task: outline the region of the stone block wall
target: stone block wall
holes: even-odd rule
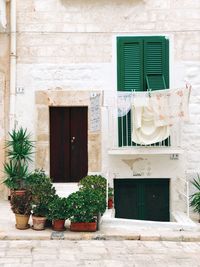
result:
[[[190,122],[183,125],[182,144],[186,152],[186,162],[180,161],[184,170],[194,173],[200,169],[200,133],[199,129],[200,93],[200,0],[167,0],[163,1],[157,0],[74,0],[51,0],[47,1],[35,0],[17,0],[17,87],[24,87],[24,94],[16,94],[16,113],[17,123],[26,127],[32,132],[36,140],[45,141],[48,137],[47,133],[37,133],[37,114],[42,117],[47,115],[40,113],[36,113],[35,97],[39,91],[49,92],[47,90],[74,91],[78,90],[89,91],[97,90],[112,91],[116,90],[116,36],[166,35],[170,41],[170,81],[171,87],[182,87],[187,80],[193,85],[190,104]],[[108,169],[107,143],[108,130],[105,124],[102,133],[103,146],[101,148],[102,160],[101,165],[104,172]],[[105,122],[107,118],[106,109],[104,109],[102,118]]]
[[[35,133],[35,127],[34,92],[38,90],[54,89],[58,87],[62,89],[67,88],[73,90],[79,89],[84,90],[116,90],[116,36],[123,35],[167,35],[170,40],[170,56],[171,86],[183,86],[187,79],[193,86],[190,105],[191,121],[183,126],[183,146],[187,152],[187,169],[194,172],[200,168],[199,160],[200,156],[200,143],[197,141],[200,137],[198,114],[200,110],[199,106],[200,68],[200,4],[198,0],[185,1],[179,0],[175,1],[171,0],[162,1],[158,0],[127,0],[123,1],[117,0],[108,1],[104,0],[78,0],[74,1],[68,0],[53,0],[49,1],[29,0],[17,0],[17,60],[18,64],[17,71],[17,85],[25,88],[25,95],[17,95],[17,115],[19,123],[24,123]],[[29,103],[24,110],[20,104],[27,102],[26,98]],[[27,118],[27,110],[33,120],[32,124]]]

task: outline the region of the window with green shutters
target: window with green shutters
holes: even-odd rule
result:
[[[162,89],[169,88],[169,41],[163,36],[153,36],[149,37],[145,36],[146,37],[118,37],[117,40],[117,87],[118,91],[137,91],[158,90]],[[128,146],[132,145],[131,136],[131,114],[129,113],[128,115],[118,119],[119,146]]]

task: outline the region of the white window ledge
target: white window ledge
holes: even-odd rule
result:
[[[129,148],[125,147],[127,148],[117,148],[109,149],[108,152],[109,155],[134,155],[141,154],[145,155],[149,154],[154,155],[162,155],[177,154],[181,154],[185,151],[184,150],[180,148],[162,147],[133,147]]]

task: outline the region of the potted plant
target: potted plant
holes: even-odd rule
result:
[[[99,196],[103,199],[104,198],[106,202],[106,193],[107,183],[106,178],[100,175],[88,175],[86,176],[80,180],[79,185],[80,190],[89,189],[98,190],[98,192]],[[100,221],[102,213],[98,212],[97,217],[97,230],[99,230],[100,226]]]
[[[32,213],[33,229],[36,230],[43,230],[45,227],[46,220],[47,218],[46,217],[48,213],[48,205],[51,200],[55,194],[56,191],[51,181],[50,177],[47,176],[43,170],[36,169],[34,172],[29,175],[28,180],[28,188],[32,195]]]
[[[190,206],[192,206],[195,212],[197,212],[199,215],[200,217],[200,175],[198,174],[197,173],[197,178],[195,179],[191,182],[194,187],[195,187],[196,191],[196,192],[191,195],[190,198]],[[200,218],[199,221],[200,223]]]
[[[25,194],[21,196],[17,195],[13,195],[10,202],[12,211],[14,212],[16,220],[16,228],[22,230],[27,229],[30,227],[28,223],[30,217],[31,211],[31,194],[28,192],[25,193]]]
[[[86,176],[80,180],[79,184],[79,188],[82,189],[96,189],[100,190],[104,194],[106,194],[106,187],[107,185],[106,178],[100,175],[88,175]]]
[[[10,190],[11,188],[11,192],[15,190],[15,194],[24,194],[24,189],[26,189],[27,183],[26,185],[28,174],[29,176],[28,167],[28,163],[32,160],[31,158],[33,147],[33,141],[30,140],[30,134],[28,134],[26,128],[25,131],[22,127],[18,129],[20,130],[15,129],[10,133],[9,134],[10,138],[11,139],[6,141],[6,155],[7,153],[8,160],[4,165],[4,171],[6,175],[6,180],[5,178],[4,183]]]
[[[65,229],[65,221],[68,217],[69,216],[68,211],[68,207],[67,198],[63,198],[58,196],[59,195],[54,195],[48,205],[48,211],[47,218],[52,221],[52,224],[53,230],[58,231],[64,231]]]
[[[97,230],[97,226],[96,222],[98,213],[102,213],[105,211],[106,205],[105,197],[103,196],[99,190],[90,189],[86,188],[88,189],[83,189],[71,194],[67,199],[69,214],[69,218],[71,222],[70,226],[70,230],[73,231],[95,231]]]
[[[47,204],[42,202],[38,202],[37,204],[32,204],[32,217],[33,227],[31,227],[35,230],[44,230],[45,228],[45,224],[47,219],[48,209]]]
[[[108,188],[108,209],[112,209],[113,207],[113,196],[114,196],[113,192],[113,188],[109,187]]]

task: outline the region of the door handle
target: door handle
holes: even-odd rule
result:
[[[71,139],[71,143],[74,143],[76,138],[73,136]]]

